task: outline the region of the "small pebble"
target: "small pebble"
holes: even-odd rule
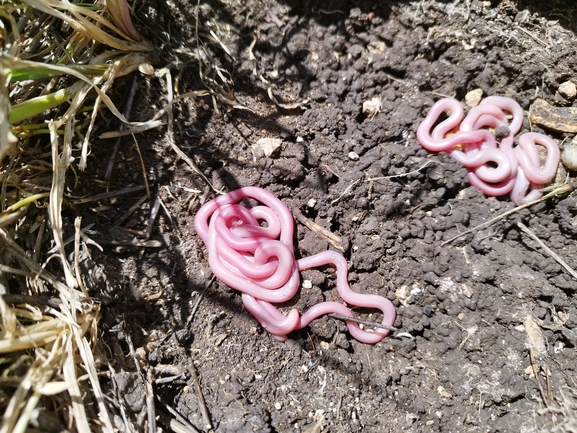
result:
[[[566,81],[559,86],[558,91],[561,96],[566,99],[571,101],[574,100],[577,95],[577,87],[574,83],[570,81]]]
[[[352,151],[348,153],[348,157],[352,160],[355,161],[359,160],[359,155],[355,152]]]
[[[573,171],[577,170],[577,143],[571,142],[570,144],[566,145],[561,155],[561,159],[564,166],[568,169]]]
[[[482,99],[483,95],[483,90],[479,88],[480,89],[475,89],[468,92],[465,96],[465,104],[470,107],[474,107],[478,106]]]
[[[372,118],[373,117],[380,112],[380,111],[382,100],[381,98],[377,96],[369,100],[363,102],[362,109],[363,114]]]

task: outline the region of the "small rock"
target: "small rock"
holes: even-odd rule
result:
[[[478,106],[482,99],[483,95],[483,90],[479,88],[469,91],[465,96],[465,101],[466,105],[470,107],[474,107]]]
[[[348,157],[352,160],[355,161],[359,160],[359,155],[355,152],[352,151],[348,153]]]
[[[561,156],[562,163],[567,169],[573,171],[577,170],[577,143],[573,142],[565,146]]]
[[[373,97],[372,99],[363,102],[362,110],[363,114],[364,114],[372,118],[373,117],[380,112],[381,105],[382,101],[380,96],[376,96],[378,97]]]
[[[382,54],[386,51],[387,47],[385,42],[381,41],[370,41],[367,47],[367,49],[370,53],[377,54]]]
[[[267,138],[262,138],[258,140],[253,146],[254,151],[256,155],[260,156],[261,151],[265,157],[269,157],[277,152],[280,148],[282,143],[282,139],[273,138],[265,137]]]
[[[566,81],[559,86],[558,91],[561,96],[566,99],[571,101],[574,100],[577,95],[577,87],[574,83],[570,81]]]

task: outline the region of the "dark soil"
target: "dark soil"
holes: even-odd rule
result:
[[[467,184],[465,169],[444,154],[428,154],[415,139],[416,128],[434,102],[445,95],[463,99],[470,90],[515,98],[526,111],[537,96],[560,106],[557,88],[565,81],[577,82],[575,37],[577,8],[572,1],[333,1],[246,0],[225,2],[203,1],[200,11],[232,55],[228,56],[214,39],[209,47],[230,80],[238,108],[210,96],[186,99],[175,106],[175,141],[216,188],[226,191],[253,184],[275,193],[289,208],[339,236],[350,266],[350,280],[353,290],[386,296],[397,306],[396,332],[374,346],[352,340],[343,323],[325,316],[281,343],[272,338],[243,307],[240,294],[212,279],[205,248],[193,229],[193,217],[201,204],[216,194],[170,149],[163,129],[136,136],[153,196],[114,229],[134,238],[144,239],[156,195],[163,201],[151,236],[161,247],[104,246],[104,253],[92,248],[92,294],[103,301],[102,337],[112,354],[129,417],[145,422],[145,385],[132,359],[138,359],[143,376],[154,385],[158,414],[173,410],[201,431],[207,431],[193,377],[196,370],[210,421],[215,432],[492,432],[569,431],[570,415],[558,411],[572,404],[577,334],[576,280],[516,226],[520,220],[572,267],[576,267],[576,198],[572,195],[551,199],[441,247],[442,242],[515,206],[506,198],[489,198]],[[93,237],[109,241],[119,235],[110,228],[145,192],[89,204],[66,212],[84,214],[83,225],[94,222]],[[172,32],[171,49],[195,50],[194,4],[158,7],[158,23]],[[123,139],[109,190],[144,184],[138,153],[132,137]],[[139,79],[132,120],[147,120],[166,102],[163,78]],[[100,194],[113,142],[94,143],[90,168],[73,194]],[[334,280],[329,269],[302,274],[314,287],[302,291],[296,305],[301,309],[334,296]],[[203,89],[196,62],[179,60],[169,65],[179,93]],[[331,248],[326,238],[296,221],[296,257],[304,257]],[[281,150],[268,158],[253,148],[258,138],[282,138]],[[573,135],[545,131],[561,144],[570,142]],[[542,351],[528,335],[535,327],[545,343]],[[363,113],[363,103],[375,98],[377,110]],[[139,23],[152,29],[155,21],[146,15]],[[274,104],[267,92],[271,92],[283,107]],[[526,121],[524,129],[542,130]],[[170,432],[162,417],[157,425]]]

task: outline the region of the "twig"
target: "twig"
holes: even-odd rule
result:
[[[147,415],[148,424],[150,433],[156,433],[157,429],[156,424],[156,416],[154,399],[153,378],[150,369],[147,373],[147,377],[145,381],[146,393]],[[134,362],[138,362],[136,358]]]
[[[154,398],[154,390],[151,383],[152,378],[149,372],[147,374],[147,378],[143,373],[137,358],[133,343],[129,333],[126,329],[125,335],[125,339],[128,345],[137,373],[145,385],[146,403],[147,408],[148,428],[149,433],[156,433],[156,420]]]
[[[298,208],[293,211],[293,215],[295,216],[297,220],[303,224],[312,231],[321,235],[326,238],[329,243],[336,249],[341,252],[344,252],[344,248],[339,244],[342,243],[342,238],[326,229],[303,215],[301,211]]]
[[[115,191],[103,193],[88,197],[75,199],[71,201],[75,204],[79,204],[97,201],[100,200],[118,197],[118,196],[126,194],[130,194],[136,192],[146,189],[146,186],[140,185],[141,186],[130,187]]]
[[[189,361],[189,369],[192,375],[192,376],[199,401],[200,407],[204,422],[205,429],[210,430],[212,429],[212,424],[204,398],[202,392],[198,375],[193,361]]]
[[[539,374],[539,369],[540,367],[535,361],[534,353],[532,348],[529,348],[529,353],[532,370],[539,388],[542,399],[545,406],[549,407],[548,400],[540,382],[538,372]]]
[[[62,297],[62,299],[70,302],[74,299],[75,301],[79,299],[81,292],[74,288],[68,287],[57,279],[55,276],[47,271],[37,263],[32,260],[28,255],[13,239],[8,236],[6,232],[0,229],[0,244],[3,244],[11,255],[16,258],[32,272],[38,277],[48,282],[56,288]]]
[[[337,202],[349,192],[355,184],[356,184],[361,180],[359,179],[358,179],[352,183],[342,192],[340,196],[333,200],[332,200],[330,204],[332,205],[336,203]]]
[[[127,220],[136,210],[137,209],[148,199],[148,195],[145,195],[132,206],[131,206],[129,210],[122,215],[118,220],[114,222],[113,227],[115,227],[119,226]]]
[[[146,168],[138,142],[135,135],[133,133],[132,135],[137,152],[140,160],[143,178],[145,185],[147,193],[148,198],[150,198],[150,191],[147,177],[146,172]]]
[[[37,238],[35,244],[33,251],[32,258],[34,262],[38,262],[39,260],[39,256],[41,251],[42,243],[46,226],[46,219],[43,215],[42,217],[42,221],[38,230]],[[65,240],[64,244],[66,247],[67,243]]]
[[[80,249],[81,227],[81,217],[76,217],[74,224],[75,226],[75,234],[74,257],[74,262],[76,278],[78,285],[82,291],[84,295],[88,298],[90,296],[86,288],[82,279],[81,271],[80,266]]]
[[[173,96],[172,80],[170,71],[167,68],[165,72],[167,91],[167,102],[168,106],[167,113],[168,120],[167,127],[167,136],[169,144],[179,157],[186,162],[193,172],[200,176],[214,192],[220,194],[222,191],[217,190],[208,179],[190,158],[178,147],[174,141],[174,133],[173,129],[174,117],[172,108]],[[202,69],[199,64],[199,69],[201,76],[202,81]]]
[[[479,225],[469,229],[448,240],[441,243],[441,247],[465,235],[489,226],[503,218],[533,205],[541,202],[558,195],[562,195],[570,192],[575,188],[571,185],[567,184],[564,184],[559,186],[554,189],[549,193],[539,199],[533,201],[522,205],[510,210]]]
[[[386,329],[394,332],[399,330],[398,328],[391,326],[369,321],[349,317],[337,314],[328,314],[328,318],[329,317],[339,320],[353,322],[359,324],[361,324],[375,328]]]
[[[432,163],[432,160],[428,160],[427,162],[417,169],[407,173],[400,174],[387,176],[372,178],[366,179],[365,182],[368,182],[376,180],[390,179],[400,177],[404,177],[408,176],[412,174],[415,174],[419,172],[426,167]]]
[[[148,224],[146,229],[145,238],[147,240],[150,238],[158,212],[159,208],[160,208],[161,200],[159,196],[157,196],[153,206],[151,210]]]
[[[104,133],[99,136],[99,139],[106,139],[117,138],[134,134],[139,133],[145,132],[151,129],[157,128],[162,125],[163,125],[163,121],[159,120],[150,121],[142,125],[134,126],[129,126],[127,130],[123,128],[117,131],[109,131]]]
[[[202,292],[200,293],[199,298],[196,303],[192,310],[189,318],[187,321],[186,327],[188,328],[192,322],[205,293],[215,280],[217,276],[213,275],[209,281],[207,283],[204,288]]]
[[[577,280],[577,272],[572,268],[558,255],[545,245],[545,243],[540,239],[527,227],[523,223],[519,222],[517,224],[520,229],[528,235],[540,245],[543,249],[572,275]]]
[[[115,160],[121,141],[121,137],[118,137],[115,143],[115,147],[114,148],[108,164],[105,176],[106,185],[108,190],[109,183],[113,168]],[[124,115],[125,119],[129,119],[136,89],[137,81],[137,76],[134,76],[132,84],[127,100]],[[124,130],[126,127],[125,123],[121,123],[120,130]]]
[[[176,419],[171,418],[170,416],[166,414],[162,411],[156,411],[159,417],[161,422],[171,429],[175,433],[199,433],[201,432],[197,429],[173,409],[169,406],[165,404],[162,400],[157,397],[157,398]]]

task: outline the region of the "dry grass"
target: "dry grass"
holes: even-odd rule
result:
[[[167,64],[178,58],[196,62],[201,90],[179,95],[172,95],[172,80],[169,68],[155,71],[151,64],[158,59],[158,51],[140,35],[133,25],[126,0],[89,1],[82,3],[71,3],[65,0],[21,0],[0,5],[0,414],[0,432],[66,431],[71,432],[156,431],[153,393],[150,378],[145,376],[147,401],[147,421],[139,422],[128,414],[121,398],[116,393],[115,370],[99,337],[100,304],[89,296],[79,262],[87,246],[82,242],[80,217],[75,222],[76,237],[73,248],[65,246],[61,213],[66,203],[65,187],[72,174],[77,178],[88,167],[92,133],[102,110],[110,112],[128,126],[124,131],[108,133],[114,136],[134,133],[167,124],[167,133],[175,151],[180,151],[172,139],[172,105],[185,98],[210,97],[217,113],[220,105],[242,108],[235,102],[228,73],[220,67],[202,41],[204,37],[228,54],[228,50],[215,32],[200,25],[196,6],[195,47],[172,46]],[[108,96],[117,78],[134,72],[155,75],[168,81],[165,108],[147,123],[130,123]],[[102,390],[100,380],[103,376],[111,380],[111,390]],[[165,422],[172,425],[170,417]]]
[[[76,157],[80,170],[87,166],[91,132],[99,111],[105,108],[122,120],[126,120],[106,94],[117,78],[141,68],[150,61],[152,47],[142,40],[132,25],[126,2],[122,0],[107,0],[108,11],[101,10],[101,3],[71,3],[55,0],[23,0],[19,3],[1,3],[0,40],[0,175],[0,397],[0,433],[32,431],[116,431],[113,421],[114,405],[104,397],[99,378],[103,371],[94,359],[104,359],[97,341],[100,305],[88,296],[78,267],[71,264],[64,248],[61,212],[63,204],[66,173]],[[56,244],[57,252],[49,257],[45,256],[50,243]],[[78,235],[75,247],[76,257],[83,246]],[[48,261],[60,278],[45,270]],[[44,151],[47,143],[51,151]]]

